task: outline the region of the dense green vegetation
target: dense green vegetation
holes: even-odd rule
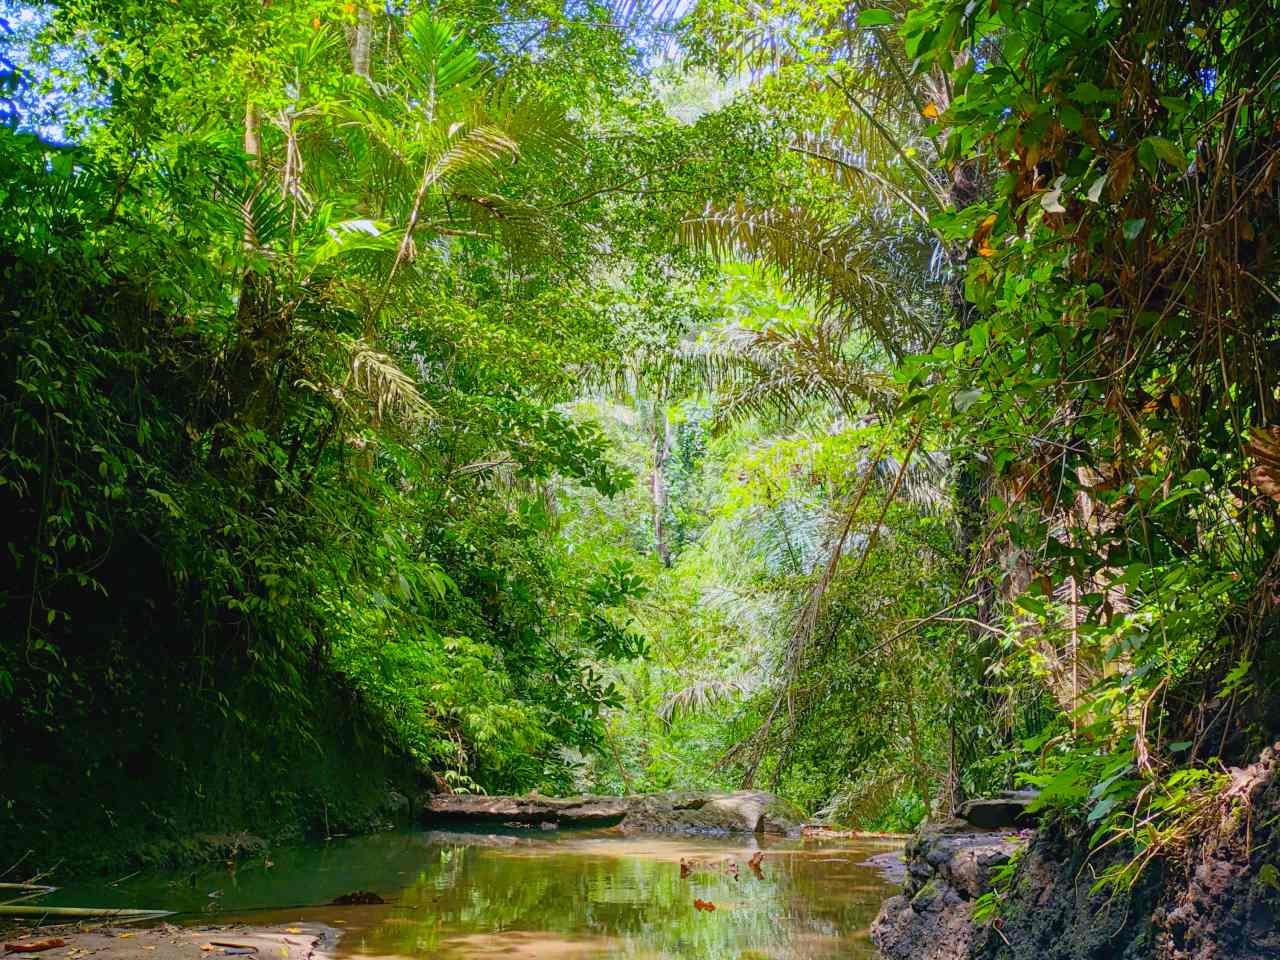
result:
[[[500,792],[765,786],[839,822],[902,829],[971,795],[1031,783],[1046,804],[1138,854],[1106,879],[1126,884],[1148,858],[1171,852],[1215,815],[1232,766],[1275,738],[1280,707],[1280,408],[1277,239],[1280,8],[1269,2],[1023,0],[765,4],[709,0],[684,8],[558,4],[69,1],[5,7],[15,51],[0,132],[1,492],[8,521],[0,593],[9,631],[0,650],[1,854],[22,854],[35,828],[50,857],[71,819],[94,830],[123,818],[156,832],[319,825],[332,784],[291,776],[357,725],[374,745],[352,750],[353,776]],[[272,783],[272,804],[219,804],[257,780]],[[73,801],[58,784],[85,777]]]

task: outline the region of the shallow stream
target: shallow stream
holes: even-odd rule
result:
[[[60,890],[47,903],[165,908],[180,911],[179,923],[323,921],[343,930],[336,957],[546,960],[629,958],[649,960],[807,960],[875,957],[866,931],[882,900],[896,889],[867,859],[895,848],[891,843],[874,840],[765,842],[758,875],[747,863],[758,847],[755,838],[708,840],[656,835],[625,837],[602,831],[512,831],[499,835],[418,830],[345,839],[275,850],[270,857],[219,869],[83,883]],[[389,901],[386,905],[316,906],[358,890],[372,891]]]

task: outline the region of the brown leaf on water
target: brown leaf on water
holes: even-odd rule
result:
[[[713,911],[717,908],[714,903],[695,898],[694,903],[695,909],[699,911],[705,911],[709,912]]]
[[[763,851],[757,851],[748,861],[748,865],[751,870],[757,879],[763,880],[764,876],[762,870],[761,865],[763,858]]]
[[[1280,503],[1280,425],[1264,428],[1254,428],[1251,432],[1251,438],[1245,449],[1255,463],[1248,474],[1251,480],[1262,494]]]

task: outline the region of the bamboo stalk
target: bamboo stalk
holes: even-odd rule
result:
[[[0,904],[0,917],[10,916],[14,917],[89,918],[106,918],[129,921],[152,919],[172,915],[174,911],[148,909],[120,908],[61,907],[33,905]]]
[[[0,890],[27,891],[21,895],[8,900],[0,901],[0,905],[14,904],[44,896],[55,891],[58,887],[33,883],[17,883],[7,882],[0,884]]]

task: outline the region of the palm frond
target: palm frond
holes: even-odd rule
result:
[[[241,193],[238,204],[245,244],[261,252],[267,252],[287,240],[291,221],[291,212],[288,202],[272,183],[264,179],[247,186]]]
[[[679,716],[703,712],[720,703],[734,699],[747,691],[747,687],[741,682],[734,680],[699,680],[668,695],[658,707],[657,714],[664,724],[669,725]]]
[[[419,103],[419,109],[434,119],[442,106],[454,100],[463,99],[477,87],[489,68],[472,42],[464,35],[456,21],[435,17],[429,9],[423,7],[409,19],[407,30],[408,41],[402,49],[401,79],[410,81],[424,98]]]
[[[840,324],[817,323],[805,328],[778,326],[757,330],[734,326],[720,328],[707,333],[684,350],[694,368],[700,371],[704,384],[716,394],[717,418],[732,420],[773,410],[793,415],[817,401],[828,401],[849,417],[869,410],[885,411],[896,405],[897,391],[891,380],[872,365],[849,351]]]
[[[908,344],[923,331],[922,320],[901,302],[899,288],[893,283],[879,257],[878,235],[863,224],[836,227],[829,220],[801,206],[759,209],[739,202],[724,208],[707,207],[701,214],[683,220],[680,237],[689,246],[703,250],[720,261],[745,258],[771,264],[797,294],[814,299],[823,315],[837,318],[846,325],[864,329],[896,360]]]
[[[418,419],[432,410],[420,393],[413,379],[400,368],[393,358],[360,339],[350,344],[350,374],[348,384],[363,395],[372,408],[377,423],[387,416],[408,420]]]

